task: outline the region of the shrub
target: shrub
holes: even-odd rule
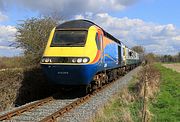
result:
[[[18,43],[18,47],[24,49],[24,53],[25,57],[24,56],[24,61],[23,61],[25,65],[31,65],[38,64],[45,48],[50,32],[53,28],[54,27],[57,25],[58,21],[54,19],[51,17],[46,17],[34,18],[34,17],[22,21],[17,27],[16,42]]]

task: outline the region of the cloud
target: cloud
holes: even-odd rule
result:
[[[14,56],[19,56],[23,54],[23,52],[22,54],[23,50],[18,48],[11,47],[5,46],[0,46],[0,57],[5,56],[11,57]]]
[[[0,50],[1,49],[9,50],[16,49],[15,47],[4,46],[0,46]]]
[[[18,30],[14,27],[16,26],[9,26],[11,25],[6,26],[4,25],[0,25],[0,31],[1,29],[0,34],[0,56],[11,56],[20,55],[23,51],[22,49],[18,48],[18,49],[14,47],[8,46],[15,42],[15,35],[17,31]]]
[[[83,14],[86,12],[94,12],[92,13],[107,12],[118,11],[122,10],[131,5],[135,3],[140,0],[15,0],[17,1],[9,0],[2,0],[3,2],[1,6],[3,5],[7,7],[0,7],[2,8],[6,8],[9,6],[13,6],[15,5],[20,6],[26,9],[29,9],[33,11],[37,11],[41,14],[48,14],[52,12],[56,12],[60,14],[60,15],[64,17],[69,18],[75,15],[82,14]]]
[[[152,44],[150,45],[146,45],[144,46],[147,52],[151,52],[157,54],[173,54],[171,55],[177,54],[177,49],[175,48],[171,45],[161,44],[163,45],[157,44]]]
[[[15,40],[15,35],[17,31],[18,30],[14,27],[16,26],[9,26],[11,25],[6,26],[4,25],[0,25],[0,31],[1,29],[0,34],[0,44],[3,42],[14,42]]]
[[[177,28],[172,24],[163,25],[157,24],[150,22],[146,22],[140,19],[131,19],[127,17],[122,18],[114,17],[111,16],[107,13],[99,13],[90,18],[93,20],[99,25],[116,37],[118,38],[128,46],[131,47],[137,45],[141,45],[145,47],[147,52],[153,52],[159,54],[175,54],[180,51],[180,29]],[[86,18],[85,15],[84,18]]]
[[[79,14],[81,15],[76,15],[75,14],[74,19],[85,19],[83,15]]]
[[[2,22],[8,20],[8,16],[7,16],[3,14],[2,13],[0,10],[0,22]]]

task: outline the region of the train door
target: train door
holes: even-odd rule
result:
[[[123,43],[122,46],[121,50],[122,52],[121,51],[122,57],[122,64],[123,66],[126,65],[126,52],[125,45]]]
[[[124,46],[123,49],[124,63],[125,66],[127,62],[125,61],[127,60],[126,57],[127,59],[126,54],[126,46]]]
[[[118,64],[121,65],[122,58],[121,55],[121,47],[122,46],[118,45]]]

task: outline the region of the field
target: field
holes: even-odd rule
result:
[[[165,65],[156,64],[156,66],[159,70],[161,74],[161,80],[160,91],[157,96],[156,100],[151,102],[150,107],[151,105],[151,110],[154,116],[153,119],[153,121],[167,122],[179,122],[180,120],[180,99],[180,73],[176,72],[171,69],[163,67]],[[173,68],[175,68],[173,64],[171,64],[167,66],[173,66]]]
[[[16,68],[22,68],[22,62],[21,64],[23,57],[0,57],[0,71],[1,69]]]
[[[180,63],[174,63],[170,64],[163,64],[164,67],[172,69],[180,73]]]

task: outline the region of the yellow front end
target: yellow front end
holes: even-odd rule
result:
[[[80,47],[73,45],[68,45],[68,43],[65,44],[61,46],[52,46],[52,42],[57,39],[55,39],[56,29],[54,28],[51,33],[46,47],[41,61],[41,65],[44,72],[48,78],[50,82],[54,84],[65,85],[88,85],[92,80],[94,76],[97,72],[98,71],[97,67],[95,63],[92,63],[94,60],[97,54],[98,50],[97,48],[95,39],[97,30],[95,26],[92,26],[87,30],[80,29],[83,31],[87,31],[85,36],[83,45],[79,46]],[[75,40],[76,38],[77,37],[72,37],[70,40],[72,39],[72,43],[74,38]],[[59,38],[59,42],[63,39],[61,35],[61,40]],[[62,34],[64,32],[58,31]],[[64,42],[69,42],[65,40]],[[69,29],[68,29],[68,30],[72,31]],[[75,31],[74,28],[73,31]],[[78,61],[82,60],[81,61],[81,62]],[[71,36],[66,36],[69,37]]]
[[[43,57],[88,57],[90,59],[88,63],[86,64],[90,64],[94,59],[96,57],[97,51],[98,50],[96,44],[95,38],[97,30],[95,26],[91,26],[87,31],[88,31],[87,36],[86,42],[84,47],[52,47],[50,46],[55,32],[55,28],[52,30],[46,47],[44,52]],[[77,65],[77,62],[76,64],[74,63],[64,63],[63,64],[72,65],[74,64]],[[51,62],[45,63],[46,62],[41,62],[41,64],[50,64],[50,63]],[[62,63],[57,63],[58,62],[54,63],[52,62],[51,64],[62,64]]]

